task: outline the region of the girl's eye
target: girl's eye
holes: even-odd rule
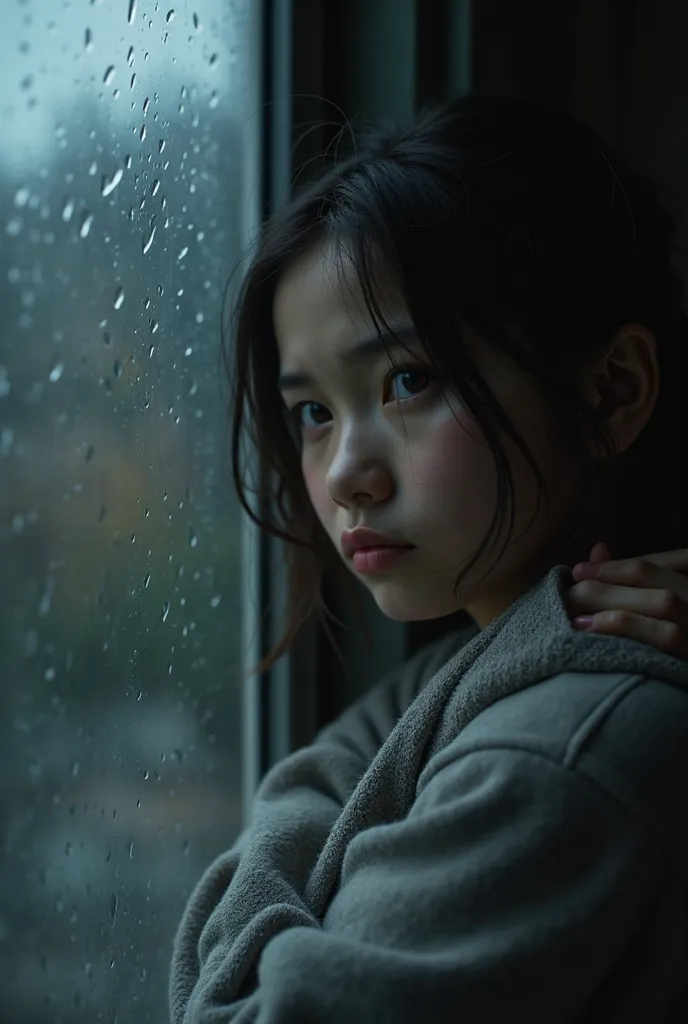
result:
[[[310,423],[304,423],[301,414],[303,410],[314,406],[317,410],[321,410],[320,415],[322,415],[322,411],[327,412],[324,406],[311,401],[305,401],[299,403],[288,412],[289,417],[298,429],[314,429],[325,424],[320,422]]]
[[[403,381],[401,385],[402,390],[409,390],[409,381],[403,378],[410,378],[411,395],[406,395],[399,393],[395,396],[398,400],[407,401],[413,400],[420,397],[427,388],[432,380],[432,376],[429,371],[421,368],[398,368],[391,371],[386,375],[385,380],[386,384],[396,380]],[[419,377],[422,384],[424,378],[426,382],[425,385],[418,388],[418,381]]]
[[[432,384],[434,380],[432,373],[424,368],[411,368],[407,367],[390,370],[385,376],[384,380],[386,393],[390,383],[400,382],[400,387],[392,397],[394,401],[409,402],[421,398]],[[313,430],[326,424],[326,418],[329,414],[325,406],[312,401],[303,401],[294,406],[288,413],[290,419],[297,428],[302,430],[306,429]],[[303,410],[309,410],[308,415],[314,418],[315,422],[304,422],[302,415]],[[404,395],[403,391],[411,393]]]

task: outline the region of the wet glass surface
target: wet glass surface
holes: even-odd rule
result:
[[[250,66],[250,0],[195,0],[176,4],[142,0],[3,0],[0,45],[0,472],[0,763],[2,767],[4,869],[1,876],[0,957],[4,967],[3,1019],[13,1024],[165,1021],[170,943],[189,891],[213,856],[228,846],[240,827],[240,522],[229,474],[226,387],[219,343],[222,292],[242,250],[242,149],[255,126],[247,88]]]

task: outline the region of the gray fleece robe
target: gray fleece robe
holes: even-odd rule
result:
[[[424,1021],[470,1024],[593,1022],[647,1024],[688,1020],[688,665],[640,642],[577,632],[570,624],[562,596],[573,581],[568,567],[558,565],[487,628],[454,634],[428,647],[392,673],[318,735],[312,744],[293,753],[266,774],[255,797],[251,822],[232,847],[208,868],[188,902],[174,945],[170,983],[171,1024],[408,1024]]]

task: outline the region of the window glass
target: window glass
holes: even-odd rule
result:
[[[20,1024],[95,1021],[137,1023],[165,1021],[170,943],[191,888],[211,859],[229,845],[241,826],[241,610],[240,519],[229,472],[227,394],[219,343],[222,291],[246,243],[244,155],[256,130],[250,0],[3,0],[0,57],[0,758],[3,794],[1,952],[6,978],[2,1018]]]

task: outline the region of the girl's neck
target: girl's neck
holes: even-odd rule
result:
[[[597,514],[588,516],[572,516],[552,541],[548,544],[518,572],[510,576],[493,591],[487,593],[475,602],[469,602],[464,608],[482,629],[505,611],[510,605],[534,586],[556,565],[566,565],[572,568],[577,562],[588,561],[593,547],[596,543],[603,541],[610,544],[606,517],[599,509]]]

